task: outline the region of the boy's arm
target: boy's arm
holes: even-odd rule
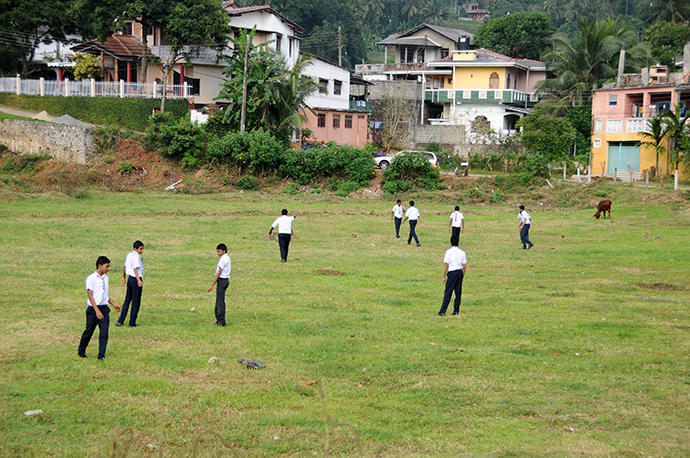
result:
[[[88,289],[87,290],[87,295],[92,307],[96,314],[98,320],[102,320],[104,317],[102,313],[100,311],[93,297],[93,291]]]
[[[120,306],[113,301],[113,300],[109,298],[108,302],[115,308],[117,312],[120,312]]]
[[[214,279],[212,283],[208,289],[207,288],[207,292],[210,292],[216,284],[218,280],[221,273],[221,269],[217,268],[217,271],[214,277]]]
[[[450,217],[449,221],[448,232],[451,232],[452,222],[452,217]]]
[[[461,233],[464,233],[464,228],[465,226],[464,221],[464,217],[461,222]]]
[[[123,273],[121,283],[122,286],[124,286],[126,282],[126,264],[123,268]]]
[[[449,266],[449,264],[448,263],[444,263],[444,268],[442,282],[445,283],[446,283],[446,279]]]
[[[139,274],[139,267],[135,267],[134,269],[136,280],[137,278],[137,283],[139,287],[143,287],[143,282]]]
[[[467,265],[465,264],[462,265],[463,278],[463,280],[465,276],[467,271]]]

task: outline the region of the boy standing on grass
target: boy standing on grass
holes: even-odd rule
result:
[[[225,311],[226,307],[225,300],[225,294],[229,284],[229,278],[231,271],[231,259],[227,252],[227,246],[223,243],[217,244],[216,252],[220,259],[219,258],[213,282],[206,292],[210,292],[216,284],[216,297],[215,306],[216,326],[226,326]]]
[[[458,210],[460,210],[459,206],[455,206],[455,211],[450,215],[449,224],[449,231],[450,233],[452,228],[452,236],[456,236],[459,238],[461,233],[464,233],[464,218],[463,214]]]
[[[444,296],[441,308],[437,315],[444,316],[448,307],[453,291],[455,296],[453,315],[458,316],[461,302],[462,289],[462,285],[466,270],[466,253],[458,247],[459,241],[459,237],[453,235],[450,239],[451,247],[445,252],[444,261],[443,282],[445,286]]]
[[[421,218],[419,210],[415,206],[414,200],[409,202],[410,207],[408,209],[405,215],[405,220],[402,221],[404,222],[409,219],[409,228],[408,245],[410,244],[412,239],[414,238],[417,247],[419,247],[420,243],[415,230],[418,222],[422,223],[421,222]]]
[[[122,311],[115,326],[122,326],[127,315],[130,303],[132,307],[129,323],[129,327],[137,327],[136,321],[140,307],[143,289],[144,267],[141,255],[144,250],[144,244],[138,240],[133,243],[133,251],[127,254],[125,261],[121,283],[124,286],[126,282],[126,296],[122,306]]]
[[[401,201],[399,198],[392,210],[392,216],[394,221],[396,236],[396,238],[400,238],[399,233],[400,228],[403,218],[405,212],[405,208],[401,205]]]
[[[104,361],[108,339],[109,321],[109,309],[108,304],[113,305],[116,311],[120,312],[120,307],[109,298],[109,280],[107,274],[110,268],[110,260],[104,256],[98,256],[96,263],[96,271],[87,277],[86,282],[87,297],[86,320],[86,327],[82,335],[78,349],[78,355],[84,359],[86,356],[86,349],[97,325],[99,328],[99,345],[98,360]]]
[[[281,257],[281,262],[286,262],[288,256],[289,246],[293,232],[292,224],[296,216],[288,216],[288,209],[281,209],[281,216],[276,219],[269,230],[268,236],[272,235],[273,229],[278,228],[278,239]]]
[[[524,205],[520,205],[519,208],[520,211],[518,216],[519,222],[520,238],[523,245],[523,249],[531,249],[534,245],[529,239],[529,232],[531,224],[531,218],[528,212],[526,212]]]

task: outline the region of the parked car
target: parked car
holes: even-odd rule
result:
[[[434,152],[423,151],[403,150],[391,155],[377,156],[373,158],[375,166],[380,168],[384,170],[390,165],[393,159],[397,156],[401,154],[412,153],[419,153],[425,156],[433,168],[438,166],[438,161],[437,157]]]

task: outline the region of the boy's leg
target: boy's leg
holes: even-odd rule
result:
[[[409,232],[408,239],[407,243],[410,244],[413,237],[416,237],[415,231],[416,221],[414,220],[409,220]]]
[[[87,305],[86,314],[86,326],[81,338],[80,343],[78,349],[78,354],[81,356],[85,356],[85,351],[89,343],[98,322],[98,320],[95,313],[91,307]]]
[[[415,219],[414,224],[411,224],[411,232],[417,245],[419,245],[419,240],[416,233],[416,228],[417,222]]]
[[[462,270],[458,270],[459,273],[456,280],[454,289],[455,295],[454,309],[453,314],[455,315],[459,314],[460,304],[461,304],[462,288],[463,279],[464,275],[463,276]]]
[[[454,281],[455,279],[453,270],[452,272],[448,272],[446,281],[445,286],[444,295],[441,308],[439,311],[439,315],[446,313],[454,288]]]
[[[143,290],[143,287],[139,287],[135,277],[133,280],[134,286],[133,284],[132,301],[132,306],[129,323],[130,326],[136,326],[136,322],[141,303],[141,299]]]
[[[285,259],[286,261],[288,256],[289,250],[289,246],[291,239],[291,234],[286,234],[285,239]]]
[[[396,239],[397,238],[399,238],[399,233],[402,220],[402,218],[396,218],[398,217],[394,218],[395,222]]]
[[[530,225],[525,224],[527,225],[524,226],[525,230],[525,240],[529,247],[533,246],[533,244],[529,239],[529,235]]]
[[[217,283],[216,290],[216,298],[215,309],[216,323],[224,326],[226,324],[225,315],[225,294],[229,284],[229,279],[219,279]]]
[[[452,236],[456,236],[459,237],[460,235],[460,227],[452,227]]]
[[[133,286],[136,286],[136,279],[134,279],[134,285],[132,285],[132,281],[133,277],[129,276],[128,275],[126,285],[126,296],[121,308],[121,312],[116,324],[122,325],[126,318],[129,308],[131,302],[133,297]]]
[[[98,320],[99,334],[99,348],[98,359],[101,359],[105,358],[106,349],[108,341],[109,331],[109,315],[110,309],[107,305],[99,307],[99,309],[103,315],[103,319]]]
[[[286,251],[286,244],[284,234],[279,234],[278,237],[279,247],[280,249],[281,261],[285,262],[287,254]]]
[[[526,226],[523,226],[521,230],[520,228],[520,238],[521,242],[523,245],[523,249],[526,249],[526,235],[525,237],[526,230]]]

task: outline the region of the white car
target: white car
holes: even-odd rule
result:
[[[391,155],[384,156],[374,157],[374,165],[384,170],[390,165],[393,159],[397,156],[401,154],[412,153],[419,153],[425,156],[429,162],[433,167],[437,167],[438,163],[437,156],[432,152],[424,151],[404,150]]]

